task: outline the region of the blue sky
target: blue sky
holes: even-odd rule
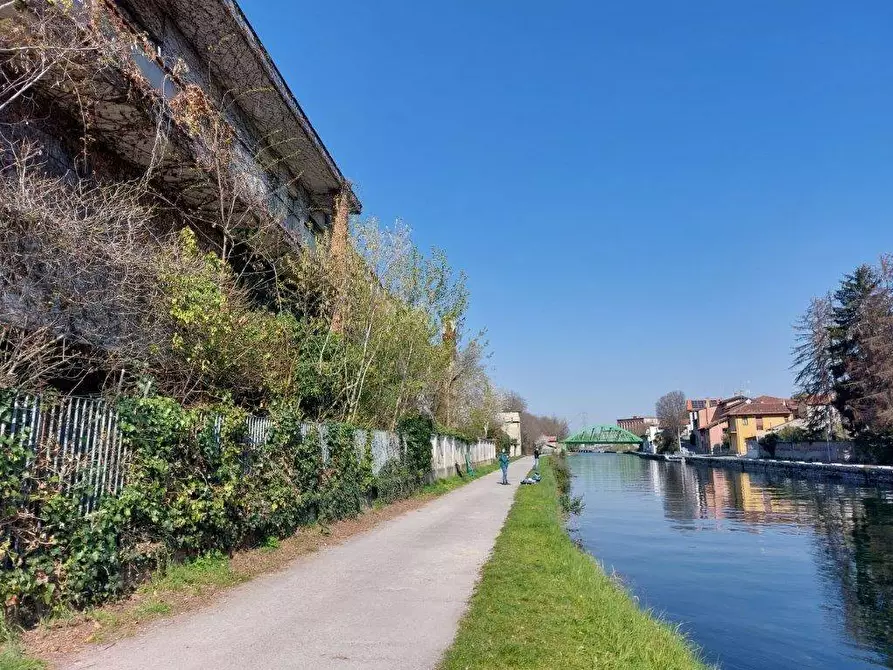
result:
[[[563,414],[577,424],[651,412],[657,396],[679,387],[690,396],[723,395],[741,389],[776,395],[791,393],[791,325],[812,297],[832,288],[842,274],[892,248],[893,178],[893,2],[878,0],[853,3],[819,0],[540,2],[499,0],[432,3],[343,0],[337,3],[241,0],[242,7],[323,139],[363,200],[365,213],[386,222],[402,217],[422,247],[439,246],[468,274],[472,300],[469,325],[488,328],[493,379],[525,395],[533,411]]]

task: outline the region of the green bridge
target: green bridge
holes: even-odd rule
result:
[[[619,427],[614,425],[595,425],[582,430],[567,438],[560,442],[566,445],[576,445],[580,446],[591,445],[640,445],[643,440],[634,434]]]

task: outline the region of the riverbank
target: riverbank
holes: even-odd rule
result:
[[[825,477],[845,479],[854,483],[875,485],[880,484],[893,486],[893,466],[888,466],[842,463],[829,463],[741,458],[733,456],[717,456],[697,455],[683,456],[635,452],[639,457],[652,460],[664,460],[697,463],[735,469],[739,471],[760,472],[770,470],[779,470],[793,475],[805,477]]]
[[[475,477],[457,476],[437,480],[412,497],[389,504],[373,506],[356,518],[336,522],[325,528],[314,526],[302,529],[292,536],[257,548],[236,552],[231,556],[212,554],[187,563],[174,565],[164,573],[158,573],[126,599],[84,612],[64,612],[17,637],[0,638],[0,670],[39,670],[46,667],[45,661],[52,662],[93,644],[109,644],[138,633],[150,623],[205,607],[234,587],[260,576],[281,570],[293,561],[344,542],[381,524],[418,508],[498,469],[497,463],[478,466]]]
[[[452,647],[442,660],[441,670],[523,668],[628,668],[683,669],[704,668],[688,643],[673,627],[642,611],[620,585],[604,573],[593,558],[575,546],[565,529],[552,458],[542,459],[542,481],[537,486],[520,486],[512,508],[480,580]]]

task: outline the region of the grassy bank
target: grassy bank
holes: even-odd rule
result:
[[[461,625],[456,639],[441,664],[441,670],[522,668],[603,669],[653,668],[657,670],[704,668],[688,643],[670,626],[641,610],[624,590],[608,577],[591,557],[577,548],[565,532],[554,465],[544,458],[540,485],[520,487],[511,511]]]
[[[136,633],[148,622],[193,610],[208,603],[225,590],[258,576],[281,569],[297,558],[341,542],[382,522],[391,519],[494,471],[499,466],[495,463],[479,466],[474,477],[456,476],[439,480],[425,487],[414,496],[386,505],[375,505],[356,518],[336,522],[325,528],[318,526],[308,527],[283,540],[271,540],[266,546],[236,552],[231,556],[211,554],[186,563],[173,565],[163,573],[156,573],[127,599],[83,612],[64,612],[19,636],[0,628],[0,670],[39,670],[47,666],[38,658],[54,660],[73,652],[86,644],[107,644]]]

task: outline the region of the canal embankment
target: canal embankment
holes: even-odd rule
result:
[[[743,458],[732,456],[709,456],[705,455],[673,456],[635,452],[639,457],[651,460],[660,460],[679,461],[728,468],[745,472],[757,472],[776,471],[806,478],[814,477],[843,479],[855,483],[875,485],[893,485],[893,466],[846,463],[828,463],[766,459]]]
[[[542,480],[536,485],[519,487],[513,505],[453,643],[440,666],[442,670],[514,668],[520,669],[631,668],[677,669],[705,668],[693,647],[673,626],[642,610],[619,583],[604,572],[592,556],[577,547],[568,534],[552,457],[543,459]]]

